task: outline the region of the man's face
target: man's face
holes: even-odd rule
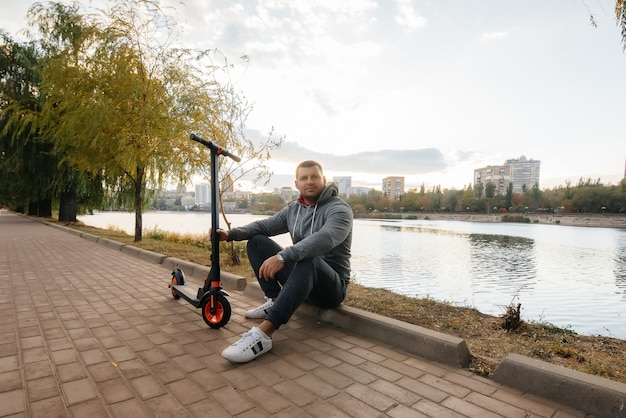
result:
[[[325,187],[326,180],[319,167],[315,166],[310,167],[302,167],[298,169],[297,176],[295,182],[295,186],[299,191],[301,195],[307,203],[315,203]]]

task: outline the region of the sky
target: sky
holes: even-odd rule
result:
[[[614,16],[615,0],[342,0],[261,0],[251,1],[212,0],[161,0],[175,8],[172,13],[181,30],[179,42],[196,49],[217,48],[235,65],[234,85],[254,106],[246,124],[249,137],[265,138],[271,130],[285,140],[280,150],[274,151],[270,162],[274,175],[269,187],[293,186],[295,164],[310,158],[323,164],[326,177],[351,176],[353,185],[380,189],[384,176],[405,176],[405,188],[437,187],[461,189],[472,183],[474,169],[522,157],[541,161],[540,188],[550,188],[584,179],[599,179],[605,184],[617,184],[624,177],[626,161],[626,57]],[[0,27],[16,38],[26,26],[26,12],[34,0],[0,0]],[[92,6],[105,0],[85,0],[81,3]],[[247,65],[239,58],[247,55]],[[591,15],[598,26],[591,25]]]

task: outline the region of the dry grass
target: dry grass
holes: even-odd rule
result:
[[[519,319],[519,306],[510,306],[501,318],[483,314],[472,308],[455,306],[430,299],[419,299],[399,295],[386,290],[363,287],[357,284],[351,284],[345,304],[350,306],[465,339],[473,358],[469,368],[472,372],[485,376],[489,376],[509,353],[516,353],[587,373],[626,383],[626,340],[597,336],[581,336],[569,330],[542,323],[526,323]],[[70,225],[82,231],[153,251],[204,265],[210,265],[208,237],[189,236],[155,230],[146,233],[143,240],[137,243],[133,242],[133,237],[119,230],[107,230],[79,225]],[[247,277],[254,277],[246,260],[242,245],[235,247],[243,262],[239,267],[231,263],[228,254],[229,244],[223,243],[220,260],[221,265],[231,273]]]
[[[569,330],[556,327],[549,324],[520,322],[517,329],[508,331],[503,326],[510,321],[509,314],[518,307],[512,307],[500,317],[483,314],[472,308],[460,307],[428,299],[419,299],[402,296],[386,290],[368,288],[351,283],[347,299],[345,303],[350,306],[390,317],[464,339],[473,357],[470,367],[471,371],[484,376],[489,376],[509,353],[516,353],[587,373],[626,383],[626,341],[618,339],[598,336],[592,337],[579,335]]]

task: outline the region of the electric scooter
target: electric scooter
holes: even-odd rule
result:
[[[211,233],[211,266],[203,287],[197,289],[197,292],[186,284],[185,275],[181,269],[175,268],[172,274],[171,282],[168,286],[174,299],[183,298],[197,308],[201,309],[203,319],[208,326],[215,329],[224,326],[229,320],[232,312],[230,304],[227,298],[228,294],[221,288],[221,281],[219,259],[219,236],[215,233]],[[211,190],[211,228],[213,232],[219,228],[218,215],[219,209],[218,205],[219,199],[218,186],[218,156],[223,155],[238,162],[242,159],[211,142],[201,138],[192,133],[189,138],[210,149],[211,180],[210,184]]]

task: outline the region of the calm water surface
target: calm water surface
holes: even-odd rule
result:
[[[427,297],[459,305],[474,307],[484,313],[501,315],[510,303],[521,303],[523,319],[530,321],[542,321],[569,328],[581,334],[612,336],[626,340],[626,229],[593,228],[552,225],[413,220],[354,220],[352,259],[354,281],[366,286],[385,288],[408,296]],[[144,230],[154,228],[185,233],[207,233],[210,225],[210,213],[149,212],[144,214]],[[107,212],[78,218],[86,224],[104,228],[115,226],[130,233],[134,232],[134,215],[130,213]],[[229,219],[236,227],[263,217],[250,215],[230,215]],[[282,246],[290,245],[289,237],[285,235],[275,238]]]

